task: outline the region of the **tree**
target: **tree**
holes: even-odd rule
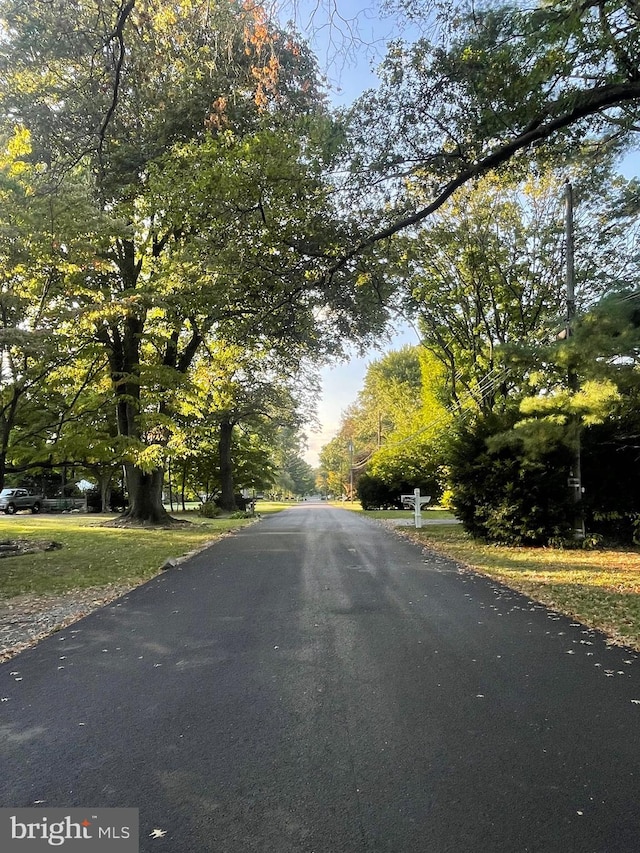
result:
[[[235,434],[239,428],[249,435],[261,435],[263,444],[269,440],[277,446],[281,427],[297,428],[302,420],[301,409],[313,404],[315,385],[312,381],[307,388],[301,380],[301,365],[297,359],[275,359],[267,352],[250,351],[237,345],[219,342],[216,346],[208,345],[206,357],[201,357],[191,375],[191,390],[182,396],[179,421],[184,435],[183,441],[192,448],[195,440],[195,454],[199,452],[200,437],[207,439],[213,434],[217,436],[216,458],[220,490],[218,501],[223,510],[233,511],[236,507],[235,463],[233,456]],[[276,453],[263,453],[263,464]],[[262,478],[263,485],[272,478],[265,473]],[[270,473],[278,463],[269,460]]]
[[[408,292],[406,307],[417,319],[423,342],[445,369],[450,400],[460,412],[470,404],[486,411],[512,404],[514,395],[525,395],[534,360],[544,361],[549,346],[563,326],[566,300],[564,262],[563,187],[553,173],[543,178],[514,183],[507,180],[487,179],[461,191],[435,215],[429,227],[423,227],[419,234],[402,240]],[[576,167],[579,210],[575,229],[578,308],[585,310],[617,281],[637,278],[639,272],[634,244],[637,239],[637,209],[632,202],[635,184],[612,176],[608,168],[586,174]]]
[[[444,437],[453,417],[443,403],[443,370],[435,357],[427,350],[421,347],[414,347],[405,354],[411,355],[417,375],[412,371],[410,382],[400,382],[395,386],[398,397],[398,406],[394,427],[371,457],[368,464],[368,473],[393,490],[396,495],[412,492],[418,486],[424,494],[429,494],[435,502],[441,498],[445,484],[444,455]]]
[[[305,438],[295,426],[285,425],[278,430],[276,438],[274,452],[274,461],[276,468],[276,484],[281,485],[286,479],[287,485],[287,491],[293,496],[304,496],[312,493],[315,487],[315,470],[302,457],[305,442]]]
[[[341,493],[349,490],[352,461],[355,480],[360,494],[360,480],[366,470],[362,493],[368,500],[386,503],[397,501],[401,493],[419,486],[436,499],[440,497],[443,487],[442,434],[451,419],[440,398],[442,382],[441,371],[435,359],[420,347],[407,346],[387,354],[369,365],[363,387],[356,402],[344,412],[339,434],[321,450],[320,459],[330,492]],[[352,455],[351,441],[355,450]]]
[[[30,465],[35,467],[44,462],[53,468],[71,465],[85,473],[88,480],[97,483],[96,491],[99,495],[101,511],[107,514],[110,510],[113,484],[120,483],[127,448],[124,440],[118,434],[115,413],[112,403],[109,375],[103,359],[97,358],[92,370],[87,373],[87,366],[81,357],[72,363],[57,369],[47,378],[47,396],[37,395],[47,403],[48,415],[44,422],[48,427],[43,430],[38,442],[29,453]],[[20,436],[19,445],[24,446],[24,436]]]
[[[69,401],[59,394],[58,380],[63,375],[75,374],[75,387],[86,388],[100,371],[101,363],[95,351],[87,342],[79,343],[72,334],[67,334],[69,315],[76,313],[65,302],[65,277],[74,273],[75,267],[68,255],[68,247],[77,243],[82,231],[69,207],[70,200],[82,195],[82,186],[76,174],[69,177],[67,201],[41,195],[38,169],[29,160],[32,150],[31,137],[25,129],[17,128],[1,141],[0,166],[0,335],[0,487],[8,472],[23,472],[41,464],[50,464],[55,440],[69,409]],[[59,229],[55,234],[48,223],[58,220]],[[79,204],[75,212],[81,218],[86,210]]]
[[[640,503],[638,499],[637,481],[640,474],[640,425],[638,421],[638,400],[640,393],[640,312],[636,278],[619,290],[617,284],[594,306],[577,319],[572,338],[557,345],[558,353],[553,362],[556,371],[547,370],[548,379],[544,391],[523,399],[517,429],[534,446],[555,436],[569,446],[574,454],[576,446],[581,445],[583,492],[581,506],[587,532],[625,543],[637,542],[639,534]],[[568,365],[576,378],[576,388],[565,379]]]
[[[517,420],[517,411],[470,414],[460,422],[451,442],[448,455],[448,465],[454,510],[468,532],[485,540],[513,545],[545,545],[570,539],[573,502],[566,485],[571,455],[561,431],[546,435],[544,440],[527,442],[523,433],[513,428]]]
[[[422,380],[419,354],[415,347],[406,346],[401,349],[389,352],[369,365],[365,375],[363,387],[357,397],[356,434],[359,446],[366,444],[379,448],[387,436],[400,427],[420,404],[422,385]]]
[[[343,496],[352,497],[350,489],[352,469],[359,465],[362,460],[366,460],[370,454],[366,449],[362,450],[352,444],[353,439],[349,437],[349,427],[343,424],[343,428],[339,431],[338,435],[321,448],[319,455],[319,469],[316,481],[317,488],[326,495]],[[354,469],[354,474],[357,481],[357,473]]]
[[[637,482],[640,471],[637,405],[640,383],[637,369],[640,350],[640,321],[637,292],[610,294],[579,318],[573,336],[548,346],[543,370],[532,376],[530,395],[515,399],[502,411],[468,413],[457,429],[448,457],[454,506],[466,529],[489,540],[518,544],[543,544],[574,538],[576,505],[568,484],[577,446],[582,445],[582,484],[585,490],[577,509],[584,515],[587,532],[629,543],[637,539],[640,504],[637,499]],[[578,381],[576,386],[567,382],[568,365]]]
[[[570,4],[558,0],[529,7],[500,3],[480,9],[457,2],[441,4],[409,0],[397,4],[417,24],[423,23],[430,33],[411,44],[396,42],[390,45],[379,89],[365,94],[352,111],[354,193],[352,206],[361,198],[360,214],[369,224],[369,234],[338,259],[337,266],[348,264],[356,256],[389,237],[424,222],[462,187],[506,165],[527,173],[532,158],[543,160],[551,154],[565,158],[587,141],[595,157],[601,148],[623,147],[636,127],[640,92],[640,50],[636,36],[639,22],[637,6],[627,0]],[[380,204],[371,205],[372,188],[378,187]]]
[[[357,493],[363,510],[390,509],[402,509],[400,496],[401,494],[396,485],[390,486],[381,479],[365,472],[360,475],[358,480]]]
[[[62,268],[66,301],[80,315],[73,332],[88,343],[97,343],[108,363],[119,436],[123,439],[130,506],[126,520],[144,523],[169,522],[160,498],[172,412],[171,401],[185,381],[192,362],[207,339],[262,340],[271,337],[275,347],[329,350],[353,330],[374,331],[385,319],[370,308],[367,292],[344,275],[331,278],[310,272],[340,239],[341,225],[322,173],[334,130],[322,112],[312,57],[294,36],[272,27],[258,8],[201,2],[155,3],[131,0],[113,8],[97,0],[80,4],[19,3],[6,0],[2,5],[5,37],[0,48],[2,124],[18,122],[32,134],[31,160],[41,176],[38,191],[50,199],[64,198],[73,176],[80,172],[84,183],[81,211],[86,245],[67,247],[71,269]],[[56,233],[57,219],[48,228]]]

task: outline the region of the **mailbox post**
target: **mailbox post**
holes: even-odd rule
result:
[[[422,526],[421,502],[420,497],[420,488],[414,488],[415,506],[414,510],[415,516],[415,528],[421,528]]]
[[[413,509],[416,529],[422,527],[422,518],[421,511],[423,506],[427,506],[431,500],[431,496],[420,496],[420,488],[415,488],[413,494],[406,494],[401,495],[402,504],[405,509]]]

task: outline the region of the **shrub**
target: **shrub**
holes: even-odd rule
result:
[[[380,479],[367,473],[362,473],[359,478],[357,485],[357,493],[364,510],[396,508],[401,508],[400,491],[389,486]]]
[[[441,491],[440,487],[431,480],[425,480],[414,483],[410,483],[406,481],[395,482],[390,484],[375,475],[365,473],[359,476],[357,487],[357,493],[364,510],[381,509],[403,509],[401,495],[406,494],[413,495],[415,488],[420,488],[422,495],[429,495],[439,497]]]
[[[608,540],[626,544],[640,544],[640,487],[640,427],[637,414],[624,417],[612,418],[602,424],[590,426],[583,431],[582,466],[582,478],[584,489],[585,520],[588,530]]]
[[[214,518],[218,516],[221,512],[220,508],[212,501],[205,501],[201,506],[199,510],[199,514],[203,517],[208,518]]]
[[[453,507],[466,530],[475,536],[494,542],[512,545],[539,545],[571,537],[575,508],[567,484],[571,453],[563,443],[550,441],[534,449],[524,439],[505,416],[499,417],[492,415],[464,424],[450,443],[449,460]]]

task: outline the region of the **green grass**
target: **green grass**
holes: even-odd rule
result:
[[[188,519],[193,525],[166,530],[133,528],[125,529],[101,527],[106,516],[86,515],[33,515],[0,516],[0,540],[19,539],[53,540],[62,544],[62,549],[0,559],[0,598],[8,598],[25,593],[44,594],[60,594],[76,589],[114,585],[134,585],[156,574],[167,558],[181,556],[204,545],[231,530],[252,523],[244,519],[205,519],[192,513],[174,513],[175,517]]]
[[[382,519],[412,519],[414,515],[413,510],[374,510],[364,511],[358,501],[352,502],[331,502],[332,506],[342,508],[361,513],[367,517]],[[440,507],[435,506],[433,507],[428,507],[422,510],[422,515],[424,520],[437,519],[453,519],[454,515],[449,511]]]
[[[299,502],[287,501],[274,501],[258,500],[256,503],[256,512],[260,515],[276,513],[293,506],[298,506]]]
[[[407,528],[403,531],[405,535],[493,578],[590,626],[601,629],[616,641],[640,649],[640,548],[596,550],[503,547],[484,544],[473,539],[458,526],[435,525],[418,530]]]

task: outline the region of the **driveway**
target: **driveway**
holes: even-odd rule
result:
[[[457,566],[357,514],[319,504],[303,504],[248,527],[0,666],[0,806],[131,807],[140,809],[140,850],[179,853],[510,853],[636,853],[640,843],[640,662],[635,652],[608,646],[600,635],[482,577],[459,571]]]

